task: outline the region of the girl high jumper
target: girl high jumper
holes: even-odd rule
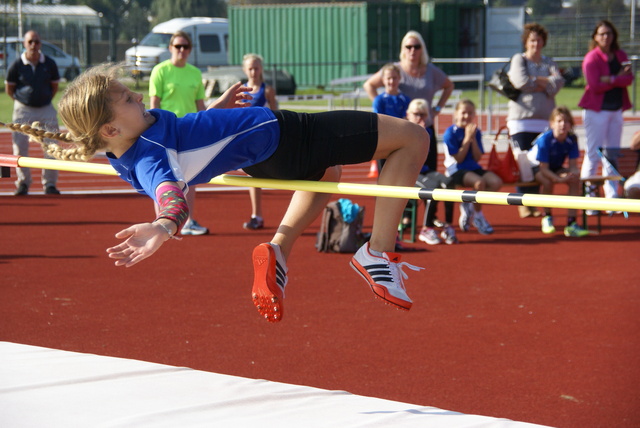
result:
[[[429,139],[425,128],[404,120],[360,111],[340,111],[306,114],[255,107],[243,109],[235,108],[250,96],[243,93],[250,89],[237,82],[207,110],[177,118],[175,114],[158,109],[146,110],[141,95],[130,90],[117,79],[121,67],[104,65],[86,71],[69,85],[59,104],[59,113],[70,134],[50,133],[21,124],[6,124],[10,129],[33,135],[56,159],[88,161],[97,151],[104,151],[121,178],[127,181],[139,192],[147,195],[158,203],[160,211],[155,221],[133,225],[114,235],[123,242],[106,250],[117,266],[130,267],[152,255],[165,242],[178,232],[188,215],[185,194],[191,186],[206,182],[220,174],[242,168],[251,176],[263,178],[339,181],[342,164],[355,164],[383,158],[388,160],[378,179],[380,185],[413,186],[428,151]],[[286,261],[295,241],[325,207],[331,195],[297,190],[272,240],[257,246],[253,252],[254,277],[252,299],[260,314],[272,323],[282,320],[284,291],[287,281]],[[402,268],[421,269],[400,261],[400,255],[394,252],[398,224],[407,200],[379,197],[376,203],[371,239],[356,252],[350,264],[366,281],[376,296],[399,308],[407,310],[413,305],[404,288]],[[64,148],[56,144],[46,145],[44,137],[78,145],[73,148]]]

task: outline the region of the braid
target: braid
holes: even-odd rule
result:
[[[44,152],[58,159],[65,160],[86,161],[91,159],[97,151],[107,148],[107,144],[101,137],[100,130],[103,125],[110,122],[113,118],[113,113],[109,91],[112,85],[122,73],[123,68],[122,64],[104,64],[100,66],[95,66],[84,72],[68,85],[58,104],[60,118],[69,132],[67,133],[51,132],[41,129],[39,123],[35,122],[31,125],[10,123],[0,125],[8,128],[16,132],[27,134],[42,145]],[[45,141],[45,139],[52,139],[77,146],[72,148],[64,148],[57,144]]]
[[[96,152],[87,153],[86,146],[71,148],[64,148],[57,144],[48,142],[44,139],[51,139],[67,143],[71,143],[75,144],[84,142],[82,140],[75,138],[69,133],[53,132],[42,129],[41,123],[36,121],[32,125],[16,123],[4,123],[0,122],[0,127],[5,127],[13,131],[22,133],[31,137],[30,140],[40,143],[45,153],[59,160],[65,160],[88,161]]]

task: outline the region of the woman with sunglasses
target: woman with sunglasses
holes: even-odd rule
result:
[[[187,114],[205,110],[205,93],[201,71],[196,67],[188,63],[188,59],[191,52],[192,42],[189,34],[183,31],[178,31],[172,35],[169,44],[169,50],[171,54],[171,58],[156,65],[151,72],[149,83],[150,107],[170,111],[180,118]],[[202,226],[194,219],[195,201],[195,190],[187,193],[187,201],[190,211],[190,216],[181,231],[181,235],[203,235],[209,232],[208,228]]]
[[[432,137],[427,159],[425,164],[430,171],[437,171],[438,164],[437,159],[437,133],[434,127],[434,119],[439,114],[454,90],[454,85],[445,73],[429,61],[429,57],[425,43],[420,33],[412,30],[406,33],[401,42],[400,61],[395,63],[399,67],[401,76],[399,87],[400,92],[408,96],[410,100],[417,99],[425,99],[430,109],[429,116],[425,118],[425,126]],[[383,74],[381,69],[367,80],[363,86],[372,102],[378,94],[378,88],[383,87]],[[433,102],[434,95],[439,90],[443,90],[438,102],[434,107]]]

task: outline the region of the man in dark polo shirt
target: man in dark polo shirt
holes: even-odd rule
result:
[[[52,104],[52,100],[57,91],[60,78],[58,69],[54,60],[40,52],[41,40],[37,32],[31,30],[25,33],[23,43],[25,50],[8,69],[5,84],[7,93],[14,101],[13,122],[31,124],[35,121],[39,121],[42,127],[54,132],[58,131],[57,113]],[[27,195],[32,181],[30,168],[16,168],[17,176],[15,196]],[[60,194],[56,187],[58,172],[54,170],[42,170],[42,186],[45,194]],[[29,137],[19,132],[13,132],[12,137],[14,155],[28,156],[29,150]]]

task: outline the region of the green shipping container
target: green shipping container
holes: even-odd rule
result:
[[[240,64],[244,54],[250,52],[261,54],[267,65],[276,64],[294,74],[298,86],[310,86],[327,85],[334,79],[363,75],[374,72],[385,62],[398,60],[401,39],[407,31],[412,29],[420,31],[421,27],[419,4],[355,2],[357,3],[306,4],[247,6],[230,5],[228,9],[230,28],[229,50],[231,64]]]

